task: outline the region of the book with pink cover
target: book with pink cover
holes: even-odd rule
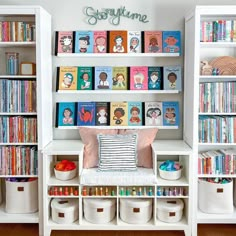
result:
[[[55,50],[55,54],[60,53],[72,53],[73,51],[73,31],[59,31],[57,32],[56,33],[56,41]]]
[[[130,90],[147,90],[148,88],[148,67],[146,66],[131,66],[130,69]]]
[[[147,53],[162,53],[162,31],[145,31],[144,34],[144,52]]]
[[[107,31],[94,31],[94,53],[106,53],[107,51]]]

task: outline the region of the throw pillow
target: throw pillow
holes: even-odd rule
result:
[[[138,130],[130,129],[120,129],[118,133],[123,135],[126,134],[130,134],[137,133],[138,135],[137,153],[138,165],[139,167],[152,168],[153,165],[152,160],[152,152],[151,145],[155,138],[158,130],[157,128],[146,128],[142,129],[136,129]]]
[[[107,134],[114,135],[118,133],[118,130],[116,129],[104,129],[94,128],[84,127],[80,127],[79,130],[80,136],[82,141],[84,145],[84,151],[83,168],[90,168],[97,167],[98,165],[98,144],[97,135],[100,134]]]
[[[99,162],[98,171],[133,171],[137,170],[136,164],[137,160],[137,152],[136,148],[137,144],[137,134],[132,134],[130,135],[98,135],[99,151]]]

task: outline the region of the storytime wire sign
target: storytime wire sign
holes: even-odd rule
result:
[[[85,7],[84,12],[85,15],[88,16],[87,22],[91,25],[95,25],[99,22],[97,21],[108,20],[111,24],[115,25],[119,25],[121,17],[128,18],[133,20],[137,20],[143,23],[147,23],[150,21],[147,19],[147,15],[138,13],[134,13],[128,10],[127,10],[125,6],[121,6],[121,7],[116,9],[114,8],[102,8],[101,10],[95,9],[94,8],[89,6],[90,7]]]

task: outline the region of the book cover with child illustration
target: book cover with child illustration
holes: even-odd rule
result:
[[[163,74],[164,80],[164,90],[175,90],[182,91],[182,79],[181,70],[181,66],[166,66],[165,65]]]
[[[156,101],[158,102],[145,102],[145,126],[162,126],[163,124],[162,106],[162,102]]]
[[[141,126],[142,124],[142,102],[128,102],[128,125],[131,126]]]
[[[111,102],[110,105],[110,125],[113,126],[127,126],[128,124],[128,103],[126,102]]]
[[[110,31],[108,32],[109,38],[109,53],[127,53],[127,31]]]
[[[80,90],[92,90],[93,84],[93,67],[78,67],[78,79],[77,83],[78,83],[77,89]]]
[[[76,31],[75,34],[75,53],[93,53],[93,45],[94,41],[93,36],[93,31]]]
[[[142,51],[142,32],[140,31],[128,31],[128,53],[141,53]]]
[[[163,80],[162,75],[163,67],[148,67],[148,90],[161,90],[163,85],[162,84]]]
[[[109,125],[109,103],[107,102],[96,102],[96,107],[95,122],[96,126],[105,126]]]
[[[148,67],[146,66],[133,66],[131,67],[130,68],[130,90],[147,90],[148,88]]]
[[[75,112],[76,104],[77,103],[71,102],[61,102],[56,104],[57,117],[56,120],[56,127],[61,126],[74,126],[75,124],[76,110]]]
[[[95,102],[78,102],[77,113],[77,126],[94,126],[95,124]]]
[[[147,53],[162,53],[162,31],[145,31],[144,34],[144,52]]]
[[[175,101],[163,101],[163,125],[166,126],[178,126],[179,124],[179,102]]]
[[[106,53],[107,51],[107,31],[94,31],[94,53]]]
[[[128,68],[126,67],[112,67],[112,90],[127,90],[128,88],[128,81],[127,74]]]
[[[56,34],[55,54],[56,56],[59,53],[72,53],[73,51],[73,42],[74,44],[73,35],[73,31],[57,31]]]
[[[104,90],[111,89],[112,87],[112,67],[110,66],[96,66],[95,69],[95,87],[94,85],[95,90]]]
[[[179,31],[163,31],[163,53],[180,53],[181,55],[181,32]]]

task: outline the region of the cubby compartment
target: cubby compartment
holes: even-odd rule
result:
[[[144,198],[154,196],[155,192],[155,186],[118,186],[118,195],[120,198],[124,197],[126,198],[131,197],[138,198],[136,197]]]
[[[103,196],[110,197],[116,197],[117,195],[117,186],[81,186],[81,196],[86,197],[86,196],[90,198],[93,197],[99,197]]]

